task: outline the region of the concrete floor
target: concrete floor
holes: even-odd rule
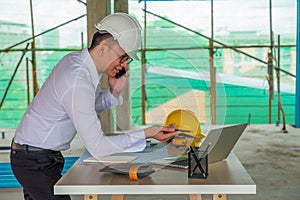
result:
[[[273,125],[249,125],[234,148],[235,155],[237,155],[242,163],[253,179],[257,186],[257,195],[228,195],[226,199],[233,200],[243,199],[246,200],[264,200],[268,199],[277,200],[281,200],[300,199],[300,170],[299,166],[300,160],[300,129],[297,129],[289,125],[287,127],[288,133],[282,133],[281,127]],[[169,199],[176,200],[188,200],[188,195],[149,195],[145,196],[137,195],[126,195],[124,200],[165,200]],[[20,200],[22,199],[22,190],[19,188],[10,188],[8,189],[0,189],[0,200],[5,200],[9,199]],[[79,139],[75,137],[70,150],[63,152],[64,155],[69,156],[79,156],[85,151]],[[0,139],[0,146],[9,145],[9,144],[13,135],[13,130],[9,130],[6,134],[4,139]],[[0,162],[9,161],[8,152],[2,151],[0,154]],[[205,200],[212,199],[212,195],[203,195],[202,199]],[[72,196],[73,200],[84,199],[81,195]],[[111,197],[106,195],[99,197],[99,200],[107,200]]]

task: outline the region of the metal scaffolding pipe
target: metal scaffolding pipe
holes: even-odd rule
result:
[[[147,19],[147,15],[145,11],[144,12],[144,30],[143,35],[144,33],[144,38],[142,44],[142,49],[141,53],[142,59],[141,58],[142,63],[141,78],[142,76],[141,91],[141,97],[142,103],[141,101],[142,107],[142,125],[145,125],[146,123],[146,99],[147,101],[146,92],[146,45],[146,35]],[[144,10],[148,9],[147,8],[147,4],[145,0],[144,2]]]
[[[296,128],[300,128],[300,79],[299,81],[300,75],[300,37],[300,13],[299,15],[300,9],[300,0],[297,0],[297,31],[296,46],[297,44],[296,51],[296,98],[295,115],[295,126]]]
[[[216,68],[214,65],[214,23],[213,4],[213,0],[211,0],[211,37],[209,40],[209,47],[210,47],[209,51],[210,75],[210,106],[211,120],[211,124],[216,124],[217,120],[216,115],[216,109],[217,105],[216,104],[217,100],[216,93]]]
[[[146,51],[161,51],[176,50],[180,50],[203,49],[207,49],[211,48],[208,46],[204,46],[200,47],[197,46],[193,47],[181,47],[163,48],[145,48]],[[77,51],[82,50],[79,48],[35,48],[36,51]],[[241,48],[239,49],[247,48],[245,49],[252,48],[269,48],[269,45],[233,45],[230,47],[235,48]],[[16,49],[11,49],[6,52],[21,52],[24,50],[20,48],[14,48]],[[287,45],[280,45],[280,47],[296,47],[296,44],[289,44]],[[228,49],[228,47],[216,46],[214,46],[214,49]],[[278,45],[274,45],[275,48],[278,48]],[[30,47],[27,51],[31,51]],[[292,75],[293,77],[297,77],[293,74]]]
[[[7,52],[12,48],[24,43],[37,37],[51,31],[56,29],[60,27],[70,23],[71,22],[75,21],[87,15],[85,14],[82,15],[78,17],[68,21],[52,28],[38,34],[33,36],[33,37],[28,38],[24,40],[13,45],[1,50],[0,48],[0,53],[3,52]]]
[[[142,9],[144,11],[152,15],[169,22],[179,27],[184,28],[184,29],[196,34],[206,39],[210,40],[210,38],[209,37],[198,32],[182,25],[172,21],[166,18],[152,12]],[[234,51],[242,54],[247,56],[268,66],[268,62],[260,59],[252,55],[235,48],[231,46],[225,44],[216,40],[213,40],[215,43],[220,45],[224,48],[228,48]],[[291,76],[295,77],[296,76],[286,71],[281,69],[281,73],[282,72]],[[276,66],[275,69],[277,68]]]
[[[29,77],[29,60],[27,56],[26,61],[26,79],[27,93],[27,105],[31,104],[30,103],[30,92]]]
[[[29,44],[28,42],[24,50],[23,51],[23,52],[19,61],[14,71],[12,76],[11,77],[7,87],[2,98],[0,105],[0,109],[1,109],[6,97],[10,87],[18,69],[22,61],[24,56],[28,49]]]

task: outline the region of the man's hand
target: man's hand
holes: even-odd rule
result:
[[[178,135],[181,132],[175,131],[175,128],[168,127],[164,126],[153,126],[148,128],[147,128],[144,130],[146,139],[147,138],[153,138],[162,142],[166,142],[172,138]]]
[[[129,73],[127,70],[126,74],[121,77],[117,79],[114,77],[109,76],[108,79],[111,93],[116,97],[118,97],[123,90],[126,84],[126,82],[129,77]]]

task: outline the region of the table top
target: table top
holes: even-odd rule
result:
[[[156,172],[141,180],[137,181],[131,181],[127,175],[115,174],[107,172],[99,172],[99,170],[105,166],[102,164],[86,164],[78,163],[74,164],[62,178],[55,184],[54,189],[55,194],[130,194],[256,194],[256,185],[239,160],[234,153],[231,153],[226,160],[215,163],[209,164],[208,169],[208,175],[207,179],[202,179],[188,178],[188,170],[169,167],[158,167]]]

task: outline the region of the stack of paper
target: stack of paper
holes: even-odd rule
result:
[[[138,156],[133,156],[117,155],[112,155],[108,156],[102,157],[98,159],[91,157],[89,157],[83,160],[83,162],[87,163],[88,162],[98,162],[108,164],[108,163],[110,164],[114,163],[112,164],[128,163],[136,159],[137,157]]]

